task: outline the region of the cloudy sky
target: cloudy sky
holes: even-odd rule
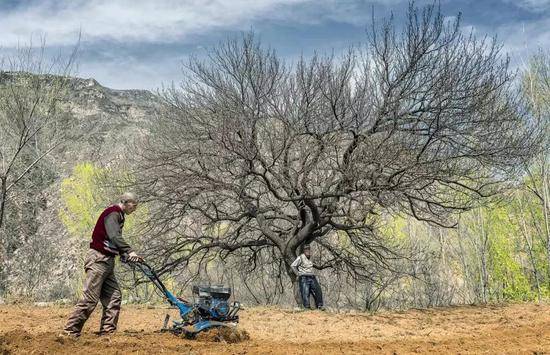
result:
[[[263,42],[276,49],[280,55],[291,60],[303,54],[308,55],[314,50],[338,52],[350,45],[365,41],[365,28],[370,23],[373,11],[376,19],[387,17],[393,12],[397,20],[401,22],[409,0],[380,0],[374,1],[352,0],[108,0],[0,0],[0,54],[4,55],[20,45],[45,37],[49,52],[65,51],[71,48],[82,33],[77,76],[95,78],[103,85],[119,89],[135,88],[152,89],[182,78],[181,63],[191,54],[201,54],[209,47],[228,37],[251,30],[258,34]],[[497,35],[516,66],[540,48],[550,48],[550,0],[441,0],[442,13],[447,16],[455,16],[461,11],[463,18],[462,25],[465,30],[473,29],[476,34]],[[421,5],[429,2],[421,0],[415,3]]]

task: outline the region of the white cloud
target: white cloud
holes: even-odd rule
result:
[[[203,33],[219,28],[247,29],[255,22],[265,19],[288,20],[300,23],[319,23],[329,20],[365,25],[365,13],[357,10],[364,2],[351,0],[34,0],[12,10],[1,13],[0,30],[0,45],[9,47],[28,40],[31,35],[46,36],[48,45],[72,45],[81,29],[84,41],[107,40],[126,42],[160,42],[169,43],[181,40],[191,34]],[[372,0],[368,3],[388,6],[406,2],[408,0]],[[297,5],[306,5],[301,10]]]
[[[541,49],[550,48],[550,32],[546,29],[550,28],[550,17],[546,17],[541,19],[529,22],[518,22],[501,25],[494,28],[490,28],[481,25],[471,26],[465,26],[461,29],[467,33],[471,30],[480,37],[482,34],[497,35],[498,42],[502,44],[502,53],[509,54],[511,61],[511,67],[520,69],[523,68],[530,57]]]
[[[98,81],[101,85],[111,88],[118,89],[147,89],[154,90],[159,88],[163,85],[168,85],[172,82],[179,83],[182,78],[182,67],[179,59],[168,57],[159,58],[155,63],[144,61],[101,61],[85,59],[79,65],[79,71],[75,73],[75,76],[85,78],[93,78]]]
[[[407,9],[409,0],[371,0],[367,1],[361,0],[314,0],[309,2],[304,8],[285,8],[285,10],[273,15],[273,17],[279,20],[308,25],[316,25],[328,22],[335,22],[346,23],[355,26],[364,27],[371,21],[374,9],[374,14],[377,19],[386,18],[390,16],[392,9]],[[433,0],[416,0],[415,5],[421,7],[425,5],[432,4]]]
[[[528,23],[518,23],[500,27],[497,31],[499,38],[504,44],[503,50],[510,54],[512,61],[512,65],[521,68],[529,60],[530,56],[537,52],[538,50],[550,48],[550,32],[546,29],[550,29],[550,17]]]
[[[189,34],[205,32],[212,29],[228,27],[246,28],[250,22],[259,18],[269,17],[269,13],[286,6],[306,2],[311,0],[190,0],[185,1],[171,0],[73,0],[44,0],[1,14],[3,19],[0,23],[1,45],[8,47],[27,41],[31,35],[46,35],[48,45],[70,45],[75,42],[78,32],[82,29],[83,41],[110,40],[128,42],[170,42],[183,39]]]
[[[532,12],[541,12],[550,11],[550,0],[508,0],[506,1],[512,3],[521,8],[528,10]]]

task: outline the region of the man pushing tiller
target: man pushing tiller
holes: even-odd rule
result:
[[[94,310],[98,302],[101,302],[103,309],[100,326],[99,335],[112,333],[116,330],[121,304],[121,292],[114,273],[115,259],[116,255],[126,256],[127,260],[133,262],[142,261],[141,257],[136,253],[122,237],[122,231],[125,219],[125,215],[129,215],[135,211],[138,205],[138,201],[134,193],[125,193],[120,197],[120,202],[107,208],[100,214],[92,234],[92,240],[90,244],[90,249],[87,255],[84,266],[86,277],[84,283],[82,297],[75,306],[64,328],[65,335],[78,337],[86,321]]]

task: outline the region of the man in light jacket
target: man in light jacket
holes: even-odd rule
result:
[[[311,255],[310,245],[304,245],[303,251],[291,265],[292,270],[298,277],[299,284],[303,307],[307,309],[310,309],[309,295],[313,295],[316,307],[318,309],[324,310],[322,291],[320,286],[314,273],[314,267],[313,263],[310,259]]]

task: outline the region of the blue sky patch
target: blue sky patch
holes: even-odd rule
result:
[[[6,54],[18,45],[44,37],[50,53],[71,49],[81,32],[82,36],[77,76],[93,77],[106,86],[119,89],[134,88],[153,89],[182,78],[182,63],[192,54],[200,55],[209,47],[229,37],[251,30],[257,33],[264,44],[272,47],[283,57],[291,61],[303,54],[309,55],[315,50],[326,52],[333,50],[337,53],[352,45],[365,41],[365,30],[374,16],[377,22],[393,13],[398,23],[404,21],[409,1],[394,0],[376,1],[342,0],[234,0],[187,1],[167,0],[147,1],[143,0],[9,0],[0,2],[0,32],[0,51]],[[550,48],[550,0],[498,0],[483,1],[461,0],[441,0],[441,9],[445,16],[453,17],[461,11],[463,31],[473,31],[477,36],[496,35],[512,58],[513,65],[519,67],[537,50]],[[416,1],[418,7],[432,2]]]

